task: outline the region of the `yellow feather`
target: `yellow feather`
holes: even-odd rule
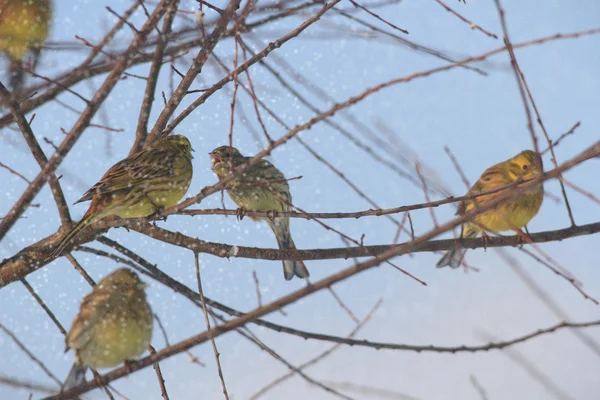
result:
[[[106,277],[94,286],[92,293],[85,297],[66,339],[67,349],[72,348],[76,354],[74,367],[68,377],[63,389],[66,390],[80,382],[84,375],[85,368],[107,368],[114,367],[125,361],[133,360],[145,351],[152,337],[153,319],[151,308],[147,302],[144,290],[146,286],[135,273],[125,268],[120,268]]]
[[[524,228],[538,212],[542,205],[544,193],[543,184],[531,189],[510,200],[500,204],[475,216],[473,220],[463,225],[461,237],[465,238],[476,237],[481,231],[501,232]],[[481,193],[502,187],[518,181],[537,177],[543,173],[542,161],[540,155],[527,149],[510,159],[495,165],[487,169],[466,195]],[[460,204],[457,214],[461,215],[478,207],[482,207],[506,193],[504,190],[495,193],[468,200]],[[455,249],[444,255],[437,264],[438,268],[448,265],[454,268],[459,266],[464,253]]]
[[[28,51],[46,40],[49,34],[50,24],[52,13],[51,2],[48,0],[0,0],[0,50],[6,52],[13,59],[22,60],[25,55]]]

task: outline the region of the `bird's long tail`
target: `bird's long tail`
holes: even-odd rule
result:
[[[9,79],[10,86],[13,92],[16,92],[20,90],[23,84],[24,80],[23,61],[21,60],[12,60],[11,58],[9,70],[10,74],[10,81]]]
[[[66,391],[81,384],[85,382],[85,378],[86,368],[81,366],[79,363],[74,363],[74,364],[69,373],[63,385],[62,384],[61,392]]]
[[[291,236],[289,224],[289,218],[276,218],[273,220],[267,219],[268,223],[275,235],[278,243],[279,249],[283,250],[288,249],[296,249],[294,242]],[[302,260],[282,260],[283,266],[284,277],[286,280],[290,280],[295,276],[302,278],[306,278],[310,276],[309,272]]]
[[[74,236],[82,230],[100,218],[96,215],[88,211],[81,220],[67,235],[60,243],[56,249],[50,254],[49,258],[53,258],[59,256]]]
[[[456,247],[448,251],[443,255],[436,265],[437,268],[442,268],[448,266],[455,269],[460,266],[467,250]],[[461,238],[471,238],[476,237],[478,233],[478,229],[470,229],[466,228],[461,235]]]

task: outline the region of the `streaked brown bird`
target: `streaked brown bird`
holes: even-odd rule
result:
[[[75,362],[63,386],[63,390],[67,390],[84,382],[86,369],[91,367],[95,369],[115,367],[124,362],[132,361],[146,350],[151,340],[153,328],[153,315],[149,304],[146,299],[145,289],[148,285],[141,281],[136,273],[126,268],[120,268],[107,276],[95,285],[91,293],[84,298],[79,311],[65,340],[66,350],[73,349],[75,353]]]
[[[286,178],[273,164],[266,160],[261,159],[241,175],[228,182],[226,188],[227,192],[231,198],[241,210],[265,212],[273,211],[282,212],[291,211],[292,198]],[[227,179],[231,171],[249,161],[252,157],[245,157],[235,148],[227,146],[221,146],[209,153],[212,161],[212,169],[220,180]],[[281,250],[296,248],[290,232],[290,224],[289,217],[259,218],[249,216],[254,221],[265,220],[274,233]],[[302,278],[309,278],[309,273],[303,261],[299,260],[283,260],[283,270],[285,279],[290,280],[295,276]]]
[[[193,173],[191,147],[189,140],[183,135],[172,135],[158,140],[136,153],[117,163],[106,172],[99,182],[87,191],[76,203],[92,200],[91,205],[82,219],[64,239],[49,257],[58,256],[74,236],[83,229],[93,223],[107,216],[115,215],[122,218],[136,218],[149,216],[174,205],[184,196],[190,185]]]

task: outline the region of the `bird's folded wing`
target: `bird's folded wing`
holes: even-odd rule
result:
[[[120,161],[108,170],[98,183],[91,187],[76,203],[91,200],[97,194],[105,194],[137,186],[148,180],[163,177],[172,176],[174,173],[173,168],[176,156],[173,151],[158,151],[156,150],[152,152],[144,151],[133,157]]]

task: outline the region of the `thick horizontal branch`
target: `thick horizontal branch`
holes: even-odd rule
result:
[[[134,230],[158,240],[191,250],[195,252],[209,254],[220,257],[233,258],[244,258],[270,260],[308,260],[345,259],[357,257],[372,257],[394,248],[403,246],[408,243],[335,248],[295,250],[285,250],[240,246],[201,240],[154,226],[150,223],[139,221],[132,221],[124,225]],[[24,249],[13,257],[3,260],[0,264],[0,288],[21,279],[50,262],[47,258],[63,236],[62,233],[57,233],[37,243]],[[411,249],[409,253],[451,250],[458,244],[467,249],[514,246],[522,244],[522,240],[516,236],[490,237],[486,242],[482,238],[464,239],[450,239],[430,241]],[[561,240],[574,237],[594,234],[600,232],[600,222],[590,224],[530,234],[532,243],[542,243]],[[76,244],[91,242],[99,234],[107,231],[110,226],[122,226],[124,220],[108,219],[95,224],[91,228],[86,229],[75,238]]]
[[[166,243],[185,248],[195,252],[230,258],[244,258],[268,260],[310,260],[343,259],[358,257],[372,257],[394,248],[405,246],[412,242],[407,242],[394,245],[392,244],[320,249],[286,250],[239,246],[206,241],[163,229],[150,224],[137,224],[128,226],[132,229]],[[403,255],[409,253],[443,251],[450,250],[457,245],[466,249],[515,246],[523,244],[519,236],[515,236],[489,237],[486,241],[482,238],[437,240],[424,243],[398,255]],[[565,229],[535,233],[530,235],[531,241],[535,243],[542,243],[561,240],[578,236],[594,234],[600,232],[600,222],[571,227]]]

